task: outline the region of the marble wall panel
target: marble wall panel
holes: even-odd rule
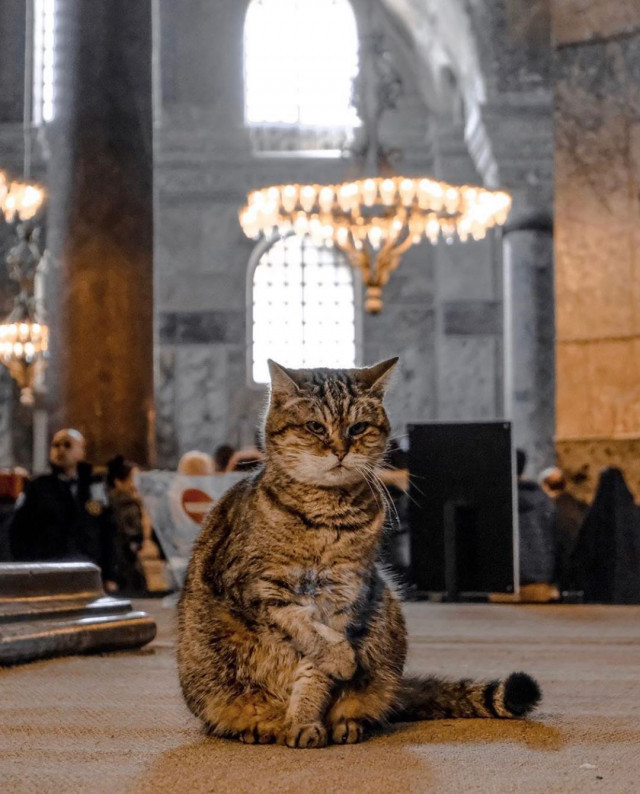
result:
[[[174,385],[176,410],[175,418],[178,454],[182,454],[189,449],[198,449],[213,453],[214,449],[227,437],[228,392],[226,387],[227,375],[227,352],[224,346],[185,345],[175,347]]]
[[[468,300],[490,300],[495,298],[500,289],[496,275],[496,240],[492,233],[483,241],[454,242],[450,244],[440,244],[437,252],[438,272],[438,294],[442,300],[453,299],[463,296]]]
[[[556,44],[586,41],[590,39],[610,37],[640,28],[640,8],[636,0],[617,0],[605,2],[601,0],[552,0],[553,37]]]
[[[494,301],[481,301],[467,300],[465,301],[450,301],[442,304],[444,332],[447,335],[501,335],[503,328],[503,309],[502,302]]]
[[[584,434],[589,435],[593,423],[591,413],[591,395],[587,377],[588,369],[588,356],[587,345],[579,343],[565,343],[557,346],[556,353],[556,413],[557,417],[556,426],[556,437],[561,438],[579,437]]]
[[[612,438],[640,431],[640,340],[601,340],[590,343],[587,347],[587,375],[591,406],[591,425],[589,435]]]
[[[496,417],[496,348],[495,339],[491,337],[464,337],[448,336],[441,341],[438,365],[438,419],[473,421],[492,419]]]
[[[433,421],[436,414],[434,387],[436,378],[435,365],[432,351],[415,343],[403,349],[385,400],[386,409],[392,426],[392,434],[399,439],[405,438],[407,424]]]
[[[227,311],[200,311],[162,312],[158,315],[159,337],[161,343],[178,344],[211,344],[227,342],[236,342],[245,337],[245,315],[244,311],[231,310]]]

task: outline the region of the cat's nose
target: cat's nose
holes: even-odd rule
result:
[[[347,449],[338,449],[334,448],[333,453],[341,463],[347,453]]]

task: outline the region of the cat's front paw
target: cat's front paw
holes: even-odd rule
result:
[[[317,663],[318,668],[324,673],[337,680],[350,680],[353,676],[356,670],[357,665],[355,653],[353,649],[346,640],[329,646]]]
[[[323,724],[319,722],[306,723],[308,724],[291,726],[287,732],[285,742],[288,747],[306,749],[325,747],[328,740],[327,731]]]
[[[332,741],[337,744],[349,744],[362,742],[365,737],[365,732],[364,723],[358,720],[350,719],[341,719],[332,727]]]

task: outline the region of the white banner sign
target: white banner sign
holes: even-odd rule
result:
[[[192,547],[201,529],[201,525],[209,510],[224,492],[247,475],[234,473],[215,476],[188,476],[169,471],[154,470],[146,472],[139,472],[136,477],[136,485],[145,505],[177,586],[182,587]]]

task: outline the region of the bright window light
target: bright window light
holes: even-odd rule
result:
[[[33,108],[34,122],[38,124],[51,121],[54,116],[55,84],[55,30],[56,0],[34,0],[34,34],[33,57]]]
[[[252,339],[253,361],[253,378],[256,383],[269,382],[267,359],[271,358],[284,365],[292,367],[326,367],[349,368],[355,366],[356,356],[354,291],[353,273],[350,266],[335,249],[317,248],[307,239],[291,236],[275,243],[261,256],[253,275],[253,328]]]
[[[318,127],[355,127],[358,123],[356,112],[350,104],[351,84],[358,71],[358,42],[355,18],[348,0],[253,0],[248,8],[245,24],[244,58],[245,74],[245,117],[248,124],[270,124]]]

